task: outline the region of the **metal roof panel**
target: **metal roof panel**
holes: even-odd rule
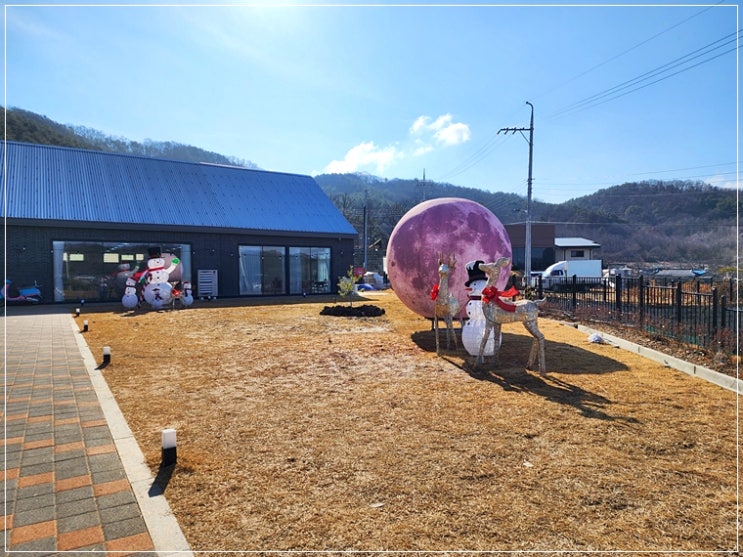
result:
[[[579,237],[555,237],[554,242],[556,247],[599,247],[601,245],[589,239]]]
[[[193,163],[16,142],[6,142],[6,156],[1,166],[7,197],[7,206],[0,200],[4,215],[12,218],[133,224],[173,225],[286,232],[328,233],[355,236],[356,231],[310,176],[263,171],[201,163]]]

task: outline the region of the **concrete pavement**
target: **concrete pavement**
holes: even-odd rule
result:
[[[154,480],[139,448],[79,331],[70,306],[48,306],[8,307],[4,322],[5,381],[4,430],[4,506],[3,539],[6,552],[21,551],[48,554],[64,551],[101,551],[133,554],[156,551],[161,555],[176,552],[183,557],[192,553],[162,493],[152,487]]]

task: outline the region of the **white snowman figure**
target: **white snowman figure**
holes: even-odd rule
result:
[[[192,287],[191,283],[186,281],[187,282],[183,282],[183,293],[181,299],[181,301],[184,307],[192,306],[194,300],[192,291]]]
[[[124,292],[122,299],[122,304],[125,308],[129,309],[133,309],[137,306],[139,301],[138,299],[135,280],[131,278],[127,278],[125,283],[125,287]]]
[[[486,321],[482,309],[481,293],[487,282],[487,277],[484,272],[479,269],[479,264],[485,262],[478,260],[467,263],[466,268],[468,275],[468,280],[465,285],[469,292],[469,300],[465,308],[468,318],[462,329],[461,338],[466,351],[473,356],[479,355],[480,346],[486,326]],[[495,352],[495,335],[491,334],[485,346],[484,356],[493,356]],[[498,339],[498,346],[501,346],[502,334]]]
[[[172,297],[172,286],[169,281],[170,273],[175,270],[179,262],[178,258],[174,258],[166,268],[166,260],[162,257],[153,257],[148,260],[147,264],[146,279],[146,283],[143,294],[146,301],[151,305],[153,309],[160,309],[170,301]]]

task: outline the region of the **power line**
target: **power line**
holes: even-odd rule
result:
[[[743,30],[739,30],[704,46],[631,79],[605,90],[585,98],[559,110],[549,117],[554,118],[578,111],[588,109],[622,97],[699,66],[734,51],[740,47],[737,43]],[[636,87],[634,86],[667,72],[677,67],[682,66],[722,48],[736,42],[736,46],[655,80]]]
[[[660,66],[643,74],[569,105],[548,117],[552,119],[598,106],[640,90],[707,63],[740,48],[737,44],[743,30],[739,30]],[[461,174],[483,161],[501,144],[496,134],[463,161],[442,176],[437,180],[446,180]],[[575,80],[650,42],[655,39],[713,8],[715,6],[709,6],[667,28],[577,75],[558,87]],[[649,82],[643,83],[704,56],[707,56],[735,42],[736,46],[690,65],[683,67],[677,71]],[[715,5],[721,4],[726,0],[719,0]],[[659,173],[667,171],[655,171]]]
[[[722,166],[726,166],[737,163],[719,163],[721,164],[705,165],[692,167],[654,171],[624,174],[622,177],[618,176],[611,182],[606,181],[598,182],[594,181],[586,182],[550,182],[548,178],[541,180],[540,183],[545,186],[578,186],[589,185],[593,186],[610,185],[616,185],[618,180],[626,180],[633,176],[645,176],[653,174],[659,174],[673,172],[677,172],[707,168],[714,168]],[[695,178],[701,178],[710,177],[709,173],[705,174],[699,174],[687,176],[677,179],[681,180],[689,180]],[[737,175],[737,171],[730,171],[728,172],[717,172],[713,174],[716,176],[724,176]]]
[[[437,179],[440,181],[446,180],[462,173],[476,165],[489,155],[496,145],[503,141],[495,134],[483,145],[477,150],[451,170]]]
[[[601,62],[578,74],[559,85],[551,89],[542,95],[538,95],[538,98],[580,78],[590,73],[595,70],[608,64],[646,44],[680,26],[692,19],[712,9],[715,6],[709,6],[671,26],[632,46],[602,62]],[[725,0],[719,0],[715,5],[721,5]]]

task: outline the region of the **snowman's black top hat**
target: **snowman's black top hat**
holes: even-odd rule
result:
[[[468,274],[468,281],[464,283],[466,287],[469,287],[472,282],[480,280],[487,280],[487,276],[484,272],[480,270],[479,265],[485,262],[481,260],[475,260],[477,261],[472,261],[466,264],[466,270]]]

